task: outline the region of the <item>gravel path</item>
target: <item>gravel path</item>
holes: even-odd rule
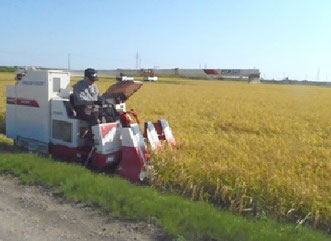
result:
[[[152,225],[142,222],[121,220],[101,214],[99,210],[80,204],[72,204],[65,202],[62,198],[54,197],[52,193],[44,188],[40,187],[19,185],[17,179],[10,176],[0,176],[0,241],[57,241],[86,240],[90,241],[99,240],[108,240],[120,241],[133,240],[137,241],[148,240],[166,240],[162,234],[160,229]]]

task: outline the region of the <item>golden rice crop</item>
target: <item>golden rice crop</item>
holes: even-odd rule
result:
[[[127,103],[127,108],[132,108],[136,110],[141,120],[156,120],[162,118],[168,119],[179,146],[176,152],[165,152],[152,158],[155,171],[151,185],[165,190],[178,192],[195,200],[206,200],[229,208],[234,211],[260,214],[265,212],[279,218],[294,219],[303,218],[308,215],[312,224],[316,226],[330,225],[331,205],[331,88],[281,85],[251,85],[241,82],[225,82],[163,78],[157,83],[146,83]],[[110,85],[109,78],[98,82],[99,89],[103,91]],[[0,110],[4,112],[4,102],[1,103]],[[4,96],[4,91],[1,87],[1,96]],[[1,81],[1,86],[8,82]]]
[[[166,153],[162,156],[156,156],[154,162],[156,174],[152,185],[169,190],[174,190],[195,199],[207,200],[227,206],[236,211],[243,212],[247,211],[258,212],[264,211],[277,217],[286,217],[290,219],[303,218],[309,214],[314,225],[321,223],[325,225],[330,224],[331,208],[331,88],[300,86],[260,85],[250,85],[246,83],[230,82],[177,80],[168,84],[145,84],[141,90],[129,100],[128,107],[134,108],[144,120],[163,118],[168,119],[180,148],[176,153]]]

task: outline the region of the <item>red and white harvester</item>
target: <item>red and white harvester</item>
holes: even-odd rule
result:
[[[156,150],[164,145],[160,142],[166,141],[174,148],[176,143],[167,121],[163,119],[156,122],[145,122],[143,133],[140,128],[138,117],[134,111],[126,111],[125,101],[142,86],[142,82],[136,81],[129,81],[119,82],[111,86],[103,95],[105,101],[102,106],[96,107],[101,115],[101,123],[92,127],[93,138],[92,142],[86,135],[89,129],[86,121],[77,119],[70,86],[70,72],[55,70],[38,70],[32,69],[18,73],[16,85],[7,86],[6,93],[6,135],[14,140],[14,144],[29,150],[49,154],[59,159],[70,161],[78,161],[91,167],[118,174],[131,181],[138,182],[147,178],[150,167],[150,150]],[[132,122],[133,116],[136,123]]]

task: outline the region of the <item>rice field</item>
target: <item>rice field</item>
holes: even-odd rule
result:
[[[152,185],[162,190],[179,193],[194,200],[204,200],[237,212],[260,216],[269,215],[282,220],[305,220],[314,226],[323,228],[331,227],[331,88],[304,86],[266,85],[267,84],[251,85],[241,82],[228,82],[161,78],[158,83],[146,83],[127,103],[127,108],[136,110],[141,120],[156,120],[165,117],[169,122],[179,146],[176,152],[165,151],[153,157],[154,171]],[[3,115],[5,107],[5,85],[12,82],[13,74],[2,74],[0,76],[0,115]],[[114,79],[103,78],[97,83],[102,93],[112,83]],[[73,83],[78,79],[74,78]]]

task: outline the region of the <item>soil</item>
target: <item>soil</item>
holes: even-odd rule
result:
[[[44,241],[48,240],[53,241],[86,240],[90,241],[101,240],[127,241],[132,240],[136,241],[165,240],[170,240],[160,228],[145,222],[134,220],[125,220],[111,217],[109,213],[105,214],[97,208],[81,204],[73,203],[69,203],[62,198],[55,195],[51,190],[38,186],[20,185],[18,180],[11,176],[0,176],[0,241]]]

